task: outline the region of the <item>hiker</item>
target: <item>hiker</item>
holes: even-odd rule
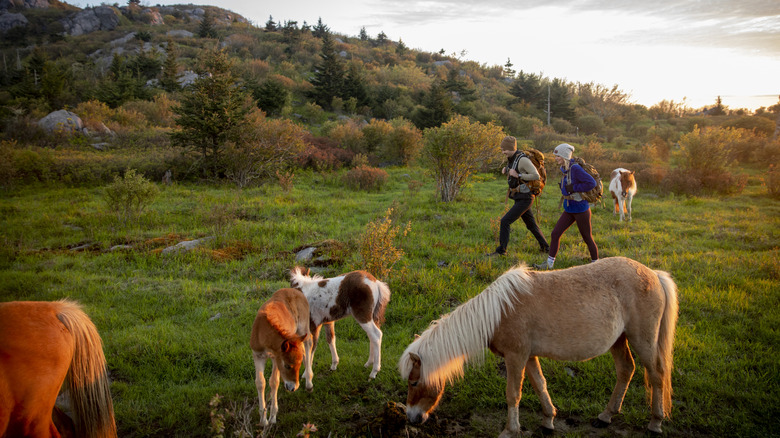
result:
[[[572,224],[576,222],[581,235],[589,250],[592,262],[598,261],[598,248],[592,236],[591,213],[589,202],[583,199],[579,192],[586,192],[596,187],[597,181],[578,164],[572,158],[574,147],[566,143],[557,146],[553,153],[563,175],[560,186],[563,197],[563,205],[564,209],[552,232],[548,256],[547,260],[539,264],[533,264],[534,268],[542,270],[552,269],[559,249],[561,236]]]
[[[516,138],[512,136],[506,136],[502,141],[500,147],[507,160],[507,164],[502,170],[502,174],[507,174],[509,189],[508,197],[514,200],[514,204],[500,221],[499,245],[493,253],[488,254],[488,256],[502,256],[506,254],[510,233],[510,225],[521,217],[526,227],[533,235],[539,243],[541,252],[548,252],[549,246],[545,238],[540,231],[531,208],[534,197],[526,182],[540,179],[540,175],[533,163],[524,153],[517,151],[517,145]]]

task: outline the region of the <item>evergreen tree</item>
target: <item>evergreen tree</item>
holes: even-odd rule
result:
[[[542,82],[541,74],[531,74],[520,71],[513,83],[509,91],[511,95],[517,98],[517,101],[524,102],[535,105],[542,100]]]
[[[202,38],[217,38],[218,36],[215,26],[215,20],[210,9],[207,8],[202,19],[198,29],[197,35]]]
[[[710,110],[709,110],[708,114],[714,116],[725,115],[726,113],[725,108],[722,102],[721,96],[717,96],[716,103],[715,107],[714,107]]]
[[[366,86],[361,67],[355,63],[351,63],[348,69],[345,80],[343,97],[346,99],[354,98],[358,107],[366,106],[370,104],[369,94]]]
[[[258,86],[254,87],[252,95],[257,100],[257,106],[269,115],[276,115],[280,114],[282,110],[289,100],[290,93],[279,80],[272,79],[268,79]]]
[[[452,117],[452,100],[450,94],[444,87],[441,81],[437,80],[432,84],[431,88],[423,100],[423,107],[418,110],[413,118],[415,124],[419,129],[423,129],[437,127],[446,122]]]
[[[556,78],[549,84],[550,106],[551,116],[563,119],[573,123],[575,119],[575,111],[572,102],[570,87],[561,79]],[[537,108],[546,110],[547,106],[547,100],[543,99],[537,103]]]
[[[359,32],[359,37],[361,41],[368,41],[369,38],[367,33],[365,27],[361,27],[360,34]]]
[[[513,68],[512,70],[513,65],[511,62],[510,58],[507,58],[507,62],[504,66],[504,70],[503,71],[505,76],[509,78],[514,78],[516,72]]]
[[[378,34],[377,39],[377,45],[380,46],[381,46],[387,43],[388,39],[387,35],[382,31]]]
[[[208,50],[204,55],[201,66],[198,70],[199,77],[191,86],[186,89],[180,105],[173,108],[176,123],[180,129],[170,134],[173,145],[188,149],[192,149],[200,155],[200,167],[205,177],[219,177],[222,173],[222,153],[227,144],[238,139],[248,123],[247,116],[254,104],[249,97],[240,80],[232,71],[232,63],[224,50]]]
[[[276,23],[274,22],[273,18],[270,14],[268,20],[265,24],[265,30],[271,32],[276,31],[277,29]]]
[[[173,40],[169,37],[166,47],[166,56],[162,70],[162,76],[160,82],[162,88],[168,91],[175,91],[180,89],[178,81],[178,68],[179,66],[177,62],[178,50]]]
[[[334,43],[329,34],[325,33],[322,39],[323,43],[321,52],[322,62],[315,67],[314,77],[311,82],[315,89],[308,95],[322,108],[329,109],[332,107],[332,102],[334,97],[342,97],[344,85],[345,69],[335,49]]]
[[[323,38],[330,33],[330,29],[325,25],[323,23],[321,17],[318,20],[316,27],[315,25],[313,31],[313,35],[318,38]]]
[[[400,38],[399,41],[396,47],[396,53],[401,56],[408,52],[408,48]]]

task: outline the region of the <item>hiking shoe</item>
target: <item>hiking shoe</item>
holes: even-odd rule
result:
[[[546,261],[541,263],[532,265],[534,269],[539,270],[548,270],[552,269],[547,263]]]
[[[504,253],[502,253],[494,251],[494,252],[486,254],[484,255],[487,257],[495,257],[497,256],[504,257],[507,255]]]

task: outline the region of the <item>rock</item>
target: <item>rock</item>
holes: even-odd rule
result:
[[[13,28],[18,27],[23,27],[28,25],[28,21],[24,15],[19,13],[5,13],[0,16],[0,32],[5,32]]]
[[[26,9],[41,8],[45,9],[50,7],[48,0],[0,0],[0,10],[6,10],[14,8],[21,8]]]
[[[218,312],[218,313],[213,316],[209,318],[209,321],[214,321],[222,317],[221,313]]]
[[[82,133],[84,127],[83,123],[79,116],[72,112],[65,110],[59,110],[51,113],[38,121],[38,126],[48,132],[62,132],[70,134],[75,132]]]
[[[120,19],[120,12],[109,6],[100,6],[95,8],[86,9],[62,20],[61,21],[67,35],[76,36],[85,34],[99,30],[113,30],[119,25]]]
[[[129,245],[114,245],[116,246],[112,246],[109,250],[111,252],[121,250],[131,250],[133,246]]]
[[[111,144],[104,142],[100,142],[102,143],[92,143],[91,146],[95,149],[101,151],[103,151],[107,149],[110,145]]]
[[[206,242],[215,238],[213,237],[205,237],[205,238],[186,241],[181,242],[173,246],[163,249],[161,253],[165,255],[186,252],[190,251],[196,248]]]
[[[177,80],[180,86],[184,87],[192,84],[199,78],[198,74],[192,71],[187,70],[183,72],[178,75]]]
[[[307,247],[300,251],[296,254],[296,263],[303,262],[307,262],[311,260],[316,249],[315,247]]]
[[[166,33],[166,36],[174,37],[178,37],[189,38],[193,37],[195,35],[193,33],[185,30],[171,30]]]

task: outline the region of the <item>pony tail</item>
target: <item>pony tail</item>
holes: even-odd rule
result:
[[[387,284],[381,281],[377,280],[376,284],[379,291],[379,301],[375,304],[373,314],[373,319],[377,326],[381,326],[385,321],[385,311],[390,299],[391,292]]]
[[[658,339],[656,361],[656,367],[661,373],[663,377],[663,411],[665,416],[669,417],[671,414],[672,400],[671,402],[672,391],[673,347],[679,308],[677,292],[677,287],[669,273],[662,271],[655,271],[662,286],[666,297],[665,308],[661,320]]]
[[[76,435],[91,438],[115,438],[117,433],[104,353],[100,336],[94,324],[76,302],[64,299],[57,302],[61,305],[57,313],[57,317],[73,337],[75,346],[73,357],[66,381],[72,405]]]

